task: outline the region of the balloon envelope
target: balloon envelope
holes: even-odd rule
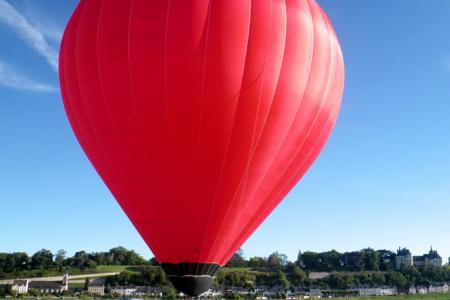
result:
[[[60,52],[60,80],[65,109],[74,132],[88,158],[154,254],[174,280],[185,275],[213,275],[235,252],[301,178],[321,151],[334,125],[339,109],[343,87],[344,71],[342,54],[332,26],[324,13],[314,0],[81,0],[65,31]],[[204,287],[192,291],[193,282],[184,282],[187,293],[198,294]]]

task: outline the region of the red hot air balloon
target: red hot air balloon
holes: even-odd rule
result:
[[[190,295],[198,295],[210,286],[214,275],[281,201],[308,169],[320,152],[331,132],[338,114],[343,89],[344,69],[340,47],[329,20],[314,0],[81,0],[65,31],[60,54],[60,80],[65,109],[74,132],[86,155],[156,257],[176,288]]]

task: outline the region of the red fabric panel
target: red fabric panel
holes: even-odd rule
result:
[[[66,28],[60,52],[60,81],[65,108],[76,137],[95,168],[159,261],[168,263],[195,262],[224,264],[300,179],[321,151],[335,123],[342,95],[344,72],[342,55],[334,32],[326,16],[313,0],[82,0]]]

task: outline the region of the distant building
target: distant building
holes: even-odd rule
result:
[[[306,292],[307,297],[308,296],[317,298],[321,298],[323,294],[322,291],[324,291],[320,288],[310,288],[309,291]]]
[[[92,295],[104,296],[105,294],[105,286],[102,284],[92,284],[88,286],[88,293],[90,293]]]
[[[149,296],[159,298],[161,298],[163,293],[163,289],[159,287],[143,286],[137,286],[134,295],[141,296]]]
[[[62,293],[62,292],[67,290],[67,286],[59,282],[45,281],[32,281],[30,282],[29,283],[29,290],[36,290],[43,294],[57,294]]]
[[[417,268],[425,268],[423,267],[433,266],[438,267],[442,265],[442,258],[437,252],[437,251],[432,249],[432,246],[428,254],[425,254],[421,256],[414,256],[413,259],[413,265]]]
[[[213,288],[210,289],[201,295],[201,297],[216,298],[223,298],[223,293],[221,289]]]
[[[39,281],[29,280],[28,289],[31,290],[36,290],[43,294],[58,294],[68,290],[69,275],[67,273],[63,275],[62,282],[46,281]]]
[[[413,260],[411,254],[411,252],[406,248],[402,248],[404,249],[399,248],[395,257],[395,268],[398,270],[402,269],[405,266],[409,266],[413,265]]]
[[[120,287],[121,286],[117,287],[111,288],[111,294],[115,295],[124,296],[129,296],[135,294],[135,293],[137,290],[137,288],[133,286],[128,286]]]
[[[448,284],[444,283],[445,284],[437,285],[432,285],[428,288],[428,292],[431,293],[447,293],[449,292],[449,288]]]
[[[427,294],[428,292],[428,288],[423,286],[418,286],[420,287],[416,287],[417,294]]]
[[[358,291],[359,296],[363,297],[372,296],[390,296],[397,295],[397,289],[394,287],[383,286],[377,287],[369,287],[371,286],[365,287],[364,286],[357,289]]]
[[[12,284],[11,285],[11,291],[20,294],[24,294],[28,293],[29,283],[30,282],[26,279],[20,280],[14,280]]]

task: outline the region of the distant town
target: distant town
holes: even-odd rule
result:
[[[407,248],[399,248],[395,252],[388,250],[375,250],[369,248],[358,251],[340,253],[334,250],[324,252],[300,251],[295,262],[289,261],[286,255],[275,252],[266,257],[253,257],[246,259],[242,249],[238,251],[224,268],[216,275],[214,287],[201,296],[205,298],[229,298],[233,299],[246,298],[264,299],[275,298],[301,298],[379,296],[444,293],[449,293],[450,279],[450,267],[448,263],[443,266],[443,261],[437,250],[431,248],[426,254],[414,256]],[[183,294],[177,294],[154,258],[147,260],[133,251],[119,246],[106,252],[87,253],[81,250],[69,258],[63,249],[54,254],[50,250],[43,249],[30,256],[24,252],[8,253],[0,253],[0,298],[7,296],[25,296],[40,297],[49,295],[60,296],[92,296],[112,298],[117,297],[142,298],[146,297],[171,299],[184,298]]]

